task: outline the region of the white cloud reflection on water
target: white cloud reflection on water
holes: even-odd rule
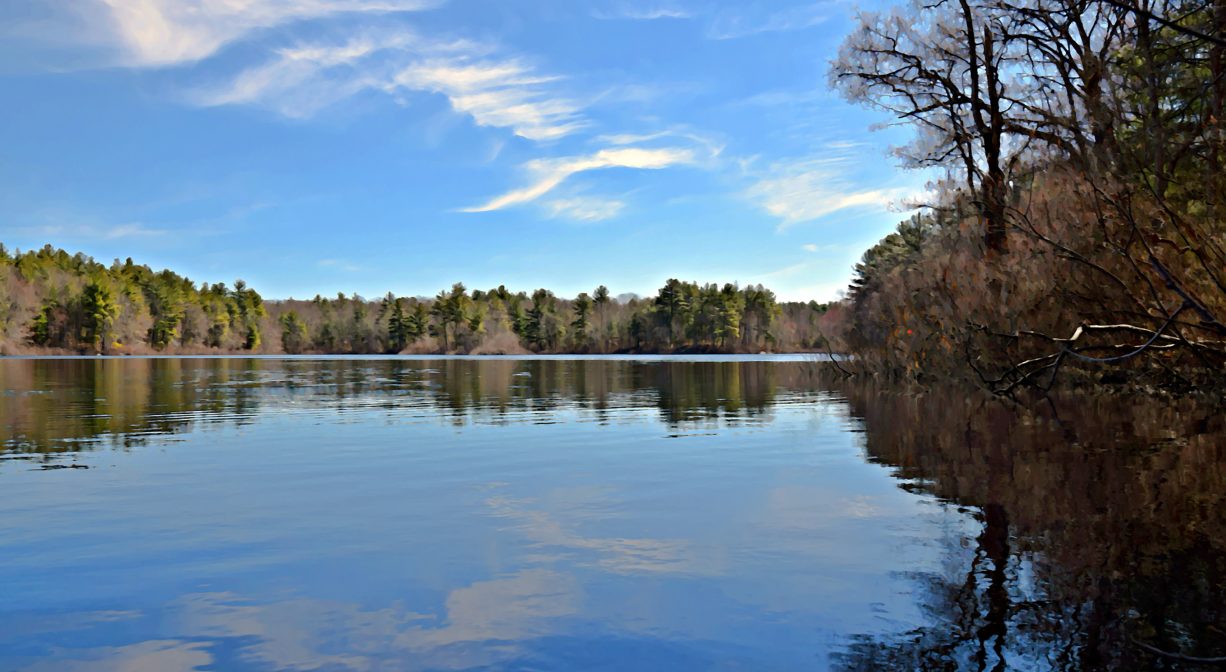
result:
[[[372,364],[330,366],[322,372],[281,363],[211,384],[227,403],[212,411],[244,421],[185,430],[173,448],[158,438],[128,453],[101,451],[77,456],[98,469],[79,473],[8,472],[11,519],[23,521],[23,542],[38,552],[14,564],[31,607],[140,609],[140,613],[102,617],[80,637],[50,625],[26,639],[57,664],[34,669],[170,670],[212,666],[217,669],[349,670],[562,667],[598,653],[627,662],[649,653],[690,668],[744,657],[750,670],[821,658],[839,632],[870,630],[882,603],[908,626],[913,616],[890,573],[917,558],[898,554],[903,543],[932,529],[915,518],[915,496],[900,490],[879,466],[864,464],[839,403],[800,403],[783,393],[761,399],[739,387],[687,389],[674,379],[689,369],[678,365],[636,384],[621,368],[600,380],[629,386],[603,410],[576,409],[578,393],[541,388],[520,401],[505,392],[516,368],[502,362],[480,362],[481,377],[446,376],[451,391],[482,385],[461,405],[464,422],[454,423],[441,395],[392,394],[388,386],[414,383],[428,372],[418,362],[403,370]],[[0,632],[0,669],[8,669],[17,652],[3,644],[12,638]],[[495,392],[507,398],[504,412],[476,412]],[[51,478],[76,482],[47,501],[46,486]],[[748,423],[726,411],[761,404]],[[96,530],[89,538],[57,536],[63,531]],[[699,403],[709,396],[723,412],[716,414]],[[282,383],[296,376],[292,394]]]

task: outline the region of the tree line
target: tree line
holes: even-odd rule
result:
[[[504,287],[470,290],[460,282],[432,297],[399,297],[390,293],[376,300],[344,294],[307,300],[266,300],[245,282],[200,284],[168,270],[157,271],[128,259],[105,265],[89,257],[46,246],[38,250],[11,252],[0,244],[0,352],[175,353],[244,352],[293,354],[480,353],[748,352],[810,351],[824,348],[821,323],[830,318],[827,304],[779,301],[772,291],[760,285],[702,284],[671,279],[653,297],[613,296],[605,286],[564,299],[545,289],[514,292]]]
[[[1136,383],[1193,389],[1222,384],[1226,357],[1226,1],[1221,0],[1052,0],[919,0],[879,12],[863,13],[830,68],[830,84],[849,100],[885,112],[914,131],[913,141],[895,150],[904,166],[937,170],[934,194],[917,213],[862,256],[839,323],[826,334],[856,354],[859,372],[923,379],[965,377],[1007,394],[1023,387],[1050,388],[1057,380]]]

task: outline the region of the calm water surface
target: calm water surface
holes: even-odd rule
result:
[[[1221,415],[1188,403],[1061,400],[1029,408],[1008,407],[964,392],[913,396],[821,382],[820,364],[804,359],[391,359],[8,359],[0,365],[0,670],[438,670],[1200,669],[1192,662],[1152,653],[1146,646],[1186,656],[1226,656],[1226,436]]]

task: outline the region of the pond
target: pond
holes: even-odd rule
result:
[[[1009,406],[964,390],[915,394],[836,382],[815,357],[682,358],[106,358],[0,359],[0,670],[449,670],[1198,669],[1188,658],[1226,655],[1226,433],[1221,414],[1188,402],[1072,398]]]

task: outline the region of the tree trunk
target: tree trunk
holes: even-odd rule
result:
[[[1222,188],[1226,186],[1223,182],[1222,169],[1223,153],[1226,153],[1226,139],[1223,132],[1223,113],[1226,106],[1226,48],[1219,44],[1214,44],[1210,47],[1209,58],[1210,75],[1212,84],[1206,123],[1207,149],[1205,194],[1210,222],[1216,220],[1221,216]],[[1218,37],[1226,37],[1226,0],[1215,0],[1213,8],[1213,23],[1211,33]]]
[[[1006,207],[1006,176],[1002,166],[1002,147],[1004,131],[1004,119],[1001,107],[1001,86],[996,58],[993,32],[989,23],[983,25],[983,65],[987,88],[988,119],[983,139],[987,168],[986,175],[982,185],[982,193],[986,246],[989,251],[998,253],[1006,251],[1007,226]]]

